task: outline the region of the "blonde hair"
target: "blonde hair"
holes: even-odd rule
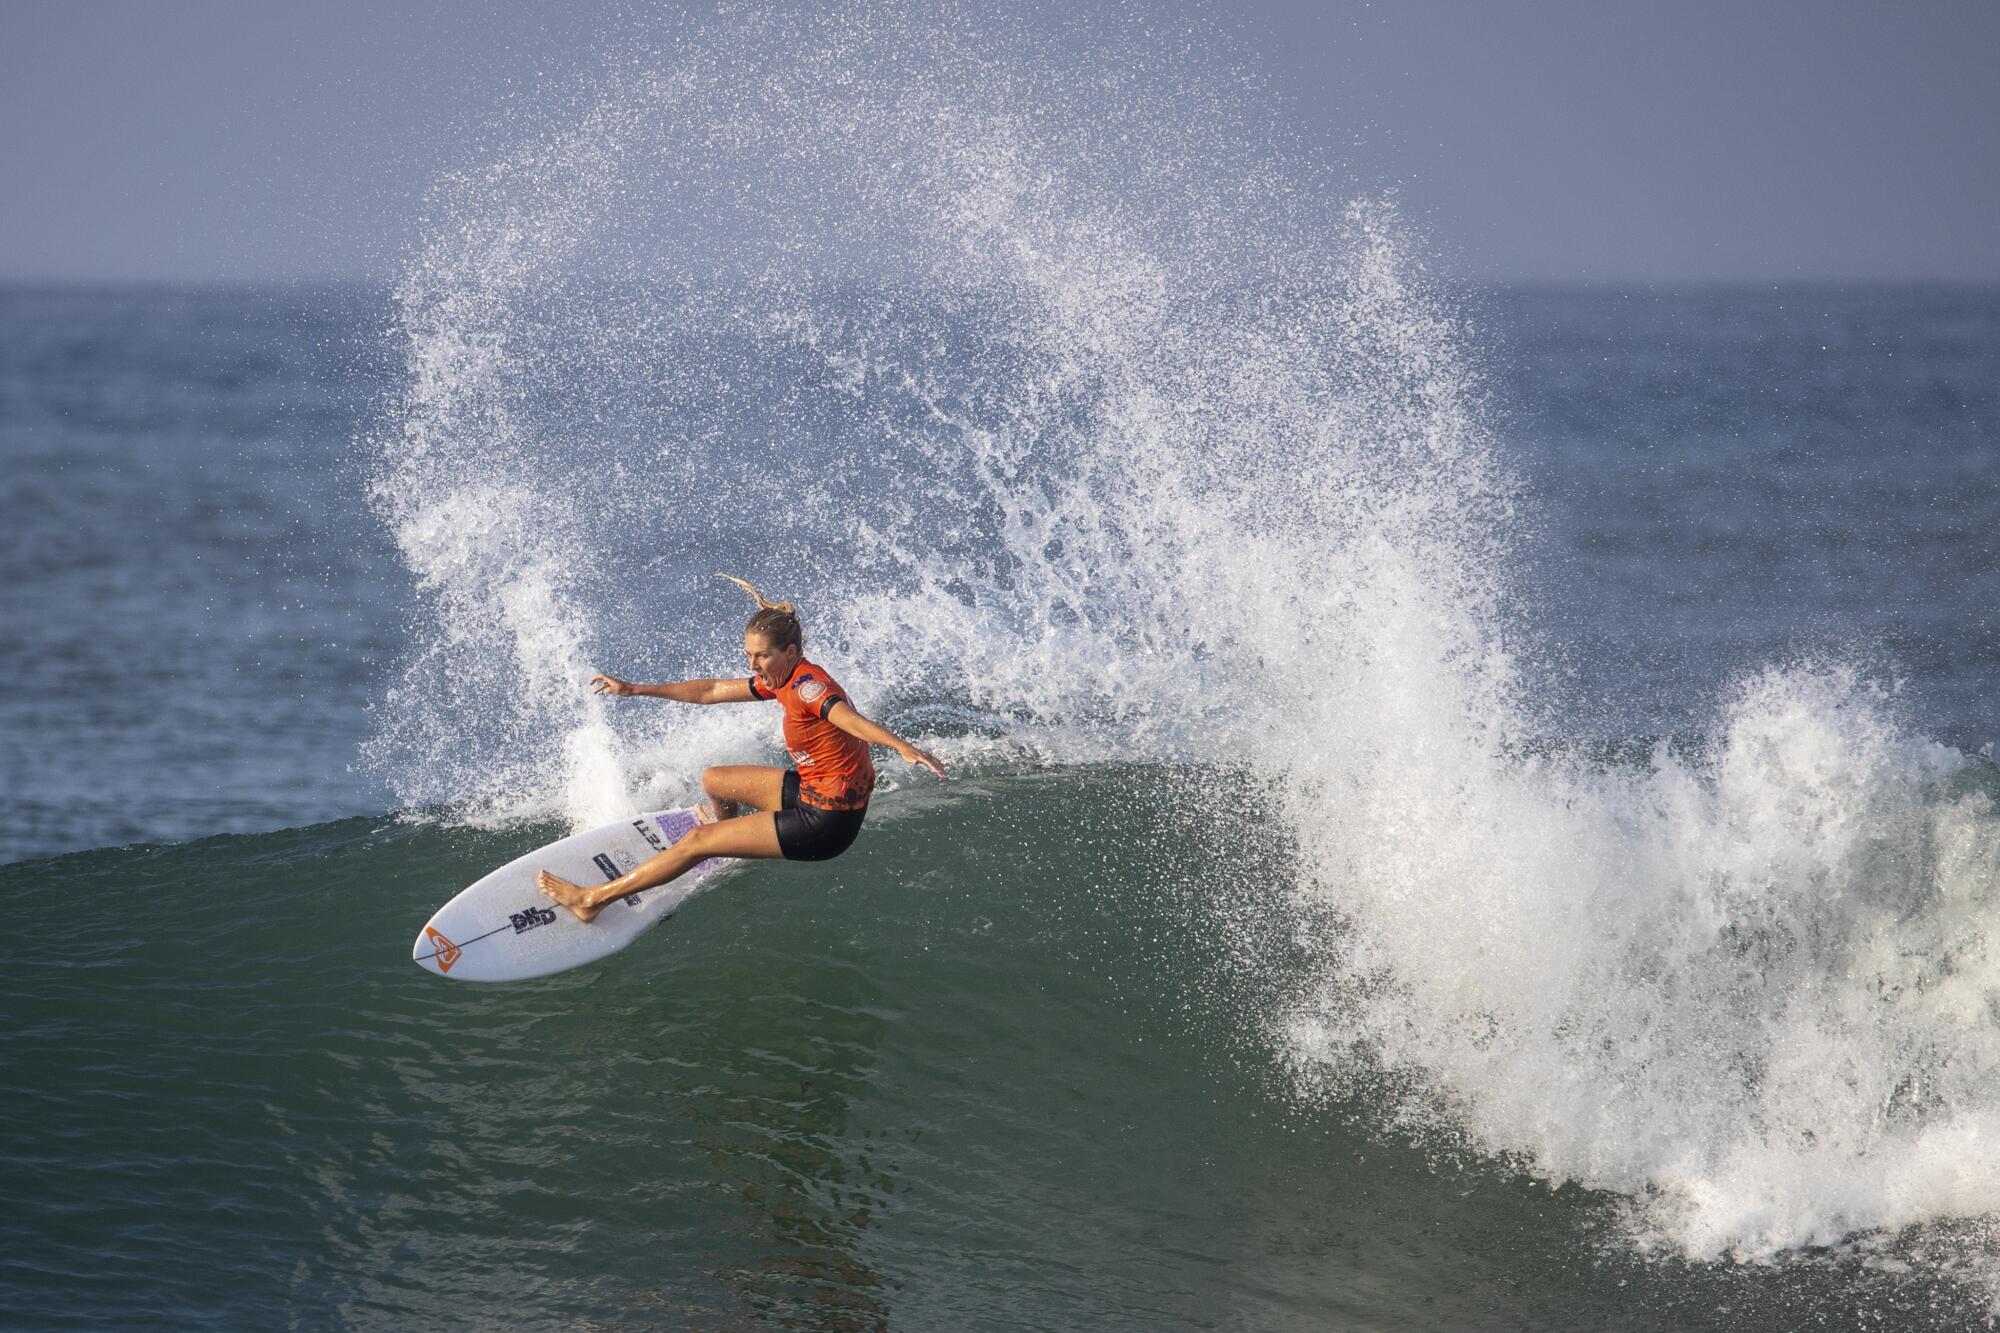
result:
[[[788,602],[770,602],[747,580],[718,572],[717,576],[735,584],[750,594],[759,608],[750,616],[745,632],[762,635],[777,648],[802,646],[802,628],[792,604]]]

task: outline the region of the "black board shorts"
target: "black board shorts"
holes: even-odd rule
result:
[[[775,814],[777,840],[783,857],[788,860],[817,861],[836,858],[853,843],[863,823],[867,808],[851,810],[829,810],[802,803],[799,798],[800,778],[796,769],[788,769],[783,777],[781,807]]]

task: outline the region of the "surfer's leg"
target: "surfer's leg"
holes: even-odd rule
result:
[[[727,821],[744,813],[746,808],[759,811],[775,810],[780,808],[785,770],[762,766],[734,765],[709,767],[702,774],[703,787],[708,799],[704,813],[712,817],[703,822]]]
[[[671,847],[642,862],[631,871],[604,884],[588,887],[576,885],[545,870],[536,879],[541,890],[587,923],[610,902],[672,881],[700,862],[712,857],[776,859],[782,856],[775,829],[775,817],[766,811],[693,828]]]

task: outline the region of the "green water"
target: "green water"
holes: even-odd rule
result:
[[[0,1304],[23,1326],[1073,1328],[1858,1327],[1964,1297],[1849,1265],[1809,1270],[1648,1265],[1619,1243],[1609,1201],[1415,1145],[1370,1120],[1372,1108],[1293,1096],[1261,1025],[1290,982],[1279,892],[1283,846],[1233,848],[1226,822],[1204,846],[1168,838],[1170,802],[1213,777],[1091,769],[975,781],[885,799],[855,852],[828,867],[741,867],[636,946],[598,966],[515,987],[454,986],[410,965],[407,942],[430,908],[470,878],[559,830],[490,834],[369,819],[181,845],[92,852],[0,868],[14,923],[5,948],[5,1195]]]

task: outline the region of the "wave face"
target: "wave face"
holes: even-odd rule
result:
[[[1478,343],[1389,205],[1368,199],[1329,209],[1324,178],[1260,155],[1231,89],[1132,33],[1113,33],[1117,73],[1055,66],[1020,33],[848,13],[805,20],[729,19],[697,40],[632,54],[499,155],[440,184],[432,229],[397,291],[408,377],[375,449],[374,500],[419,585],[413,652],[370,753],[405,801],[485,824],[553,816],[577,826],[687,796],[702,765],[768,754],[760,711],[615,708],[582,688],[594,669],[647,678],[731,673],[740,595],[709,576],[722,568],[802,604],[811,650],[876,711],[976,773],[1117,760],[1248,775],[1225,797],[1190,783],[1174,808],[1184,830],[1231,826],[1284,847],[1287,873],[1190,908],[1239,945],[1216,975],[1255,1009],[1253,1029],[1307,1106],[1362,1104],[1434,1148],[1461,1146],[1625,1199],[1627,1238],[1685,1257],[1766,1256],[1845,1241],[1980,1262],[1984,1243],[1960,1234],[2000,1196],[2000,1051],[1986,923],[2000,865],[1991,765],[1922,738],[1890,694],[1834,654],[1715,681],[1711,723],[1697,742],[1569,747],[1534,629],[1510,611],[1518,500],[1493,435]]]
[[[1232,934],[1211,929],[1217,892],[1234,902],[1289,872],[1280,837],[1246,848],[1222,825],[1190,839],[1178,816],[1191,789],[1255,807],[1255,779],[1148,763],[989,774],[884,800],[854,852],[823,866],[746,865],[633,947],[593,967],[513,987],[444,984],[407,963],[409,939],[431,905],[482,871],[557,834],[552,823],[494,833],[384,817],[0,866],[12,929],[0,944],[0,988],[8,1013],[0,1300],[38,1326],[214,1328],[289,1322],[312,1327],[984,1328],[1003,1320],[1046,1328],[1620,1328],[1653,1331],[1976,1327],[1983,1303],[1954,1281],[1861,1268],[1697,1264],[1609,1245],[1600,1198],[1472,1158],[1443,1171],[1372,1122],[1377,1100],[1273,1104],[1274,1067],[1240,1042],[1242,1024],[1316,965],[1303,953],[1286,970],[1232,961],[1248,931],[1286,928],[1263,910]]]

